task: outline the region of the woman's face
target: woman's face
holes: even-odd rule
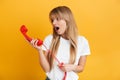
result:
[[[52,23],[53,27],[57,33],[58,34],[63,36],[65,32],[67,27],[66,24],[65,20],[61,19],[58,19],[56,18],[52,20]]]

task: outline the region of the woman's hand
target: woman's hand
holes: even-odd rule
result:
[[[64,72],[67,72],[74,71],[74,70],[76,67],[76,65],[70,64],[63,64],[61,65],[62,64],[58,65],[60,69]]]
[[[70,64],[60,64],[58,65],[61,70],[65,72],[73,71],[78,73],[83,71],[85,66],[87,56],[81,56],[81,58],[79,60],[78,65]]]
[[[37,45],[38,41],[38,39],[32,39],[32,42],[31,40],[30,44],[39,51],[39,50],[43,50],[40,48],[42,47]]]

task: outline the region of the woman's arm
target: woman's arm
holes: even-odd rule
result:
[[[49,72],[50,71],[50,67],[49,63],[47,59],[47,52],[41,50],[37,51],[39,52],[39,62],[42,68],[45,72]]]
[[[78,73],[83,71],[86,63],[86,60],[87,56],[81,56],[78,64],[79,65],[75,65],[73,69],[74,72],[78,72]]]
[[[60,65],[60,67],[62,71],[67,72],[71,71],[78,72],[78,73],[83,71],[86,63],[86,60],[87,56],[81,56],[79,60],[79,61],[78,65],[70,64],[65,64],[61,67]]]
[[[40,45],[39,47],[37,44],[38,40],[36,39],[31,39],[33,40],[29,43],[31,43],[33,47],[37,49],[39,54],[39,62],[42,68],[45,72],[49,72],[50,71],[50,67],[47,57],[47,54],[48,56],[47,52],[43,51]]]

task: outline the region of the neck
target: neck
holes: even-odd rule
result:
[[[68,36],[67,38],[65,34],[64,34],[62,35],[61,36],[61,37],[68,40]]]

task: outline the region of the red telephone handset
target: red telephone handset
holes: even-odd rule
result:
[[[20,29],[21,32],[26,39],[30,42],[32,41],[32,38],[27,35],[27,33],[28,29],[24,26],[26,25],[22,25]],[[39,39],[38,38],[38,42],[37,45],[40,46],[43,44],[43,41]]]

